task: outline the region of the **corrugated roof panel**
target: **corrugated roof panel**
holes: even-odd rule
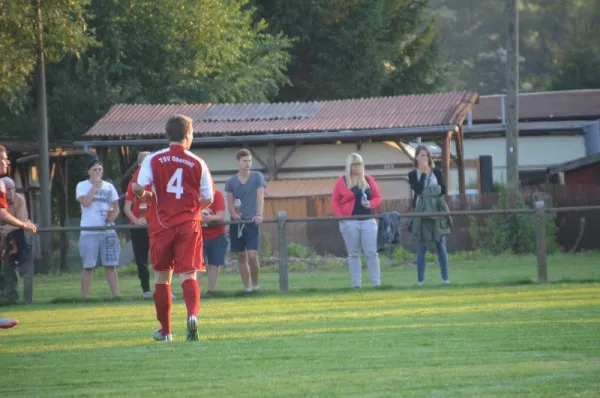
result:
[[[443,93],[375,98],[370,98],[301,103],[222,105],[201,104],[179,105],[116,105],[85,134],[91,137],[110,137],[163,136],[166,121],[173,113],[183,113],[194,119],[194,132],[198,135],[218,135],[298,132],[379,129],[444,125],[458,124],[477,97],[473,92],[450,92]],[[210,121],[204,120],[208,116]]]
[[[595,119],[600,118],[600,89],[592,89],[588,90],[574,90],[532,93],[519,93],[519,119],[525,121],[536,121],[558,119]],[[501,121],[502,115],[502,95],[491,95],[489,96],[481,96],[478,104],[473,106],[473,123],[497,123]]]

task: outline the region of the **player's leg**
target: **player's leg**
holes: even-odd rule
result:
[[[1,318],[0,319],[0,329],[6,329],[11,328],[17,325],[18,323],[18,321],[13,319]]]
[[[200,287],[196,280],[196,272],[204,270],[202,244],[203,246],[201,227],[199,222],[193,221],[179,225],[176,229],[176,237],[174,243],[174,273],[178,274],[182,285],[183,296],[187,311],[187,341],[198,341],[197,317],[200,307]]]
[[[148,257],[149,243],[147,230],[143,229],[131,229],[131,241],[135,259],[139,279],[144,297],[149,297],[151,296],[149,279],[151,278],[148,269]]]
[[[240,235],[239,231],[243,224],[232,224],[230,227],[230,234],[231,252],[236,253],[240,275],[244,287],[247,292],[251,291],[250,272],[246,250],[246,243],[244,237],[245,225]]]
[[[208,266],[208,289],[209,293],[215,292],[216,282],[220,272],[221,267],[225,265],[226,255],[228,243],[227,238],[225,234],[222,234],[210,242],[211,248],[210,250],[206,250],[207,256],[206,258]],[[203,243],[207,245],[207,240]]]
[[[100,252],[102,263],[104,267],[107,281],[113,297],[119,297],[119,289],[118,274],[115,267],[118,266],[118,262],[121,248],[119,239],[115,232],[109,233],[103,236],[100,247]]]
[[[83,269],[81,279],[81,295],[83,299],[88,299],[94,269],[97,263],[100,247],[101,236],[97,234],[81,234],[79,241],[79,246],[80,256],[82,260]]]
[[[150,237],[150,248],[155,280],[154,300],[157,319],[162,327],[153,333],[154,339],[160,341],[172,341],[171,322],[172,296],[171,289],[171,281],[173,269],[173,264],[174,252],[173,247],[175,235],[173,229],[168,229]]]
[[[258,226],[254,224],[250,224],[246,226],[245,236],[246,246],[247,250],[248,262],[252,284],[252,291],[259,291],[259,278],[260,268],[258,252],[260,243],[260,230]]]

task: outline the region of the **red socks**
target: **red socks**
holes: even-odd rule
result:
[[[196,317],[199,311],[200,303],[200,289],[199,285],[197,281],[193,279],[187,279],[182,285],[183,295],[187,310],[187,314],[188,318],[192,315]]]
[[[163,336],[166,335],[171,334],[171,324],[170,320],[171,314],[172,303],[171,286],[167,284],[155,284],[154,300],[157,314],[157,319],[161,325],[161,331]]]

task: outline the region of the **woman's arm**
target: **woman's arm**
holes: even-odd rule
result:
[[[377,207],[381,204],[382,200],[382,196],[374,178],[369,175],[366,175],[367,182],[369,183],[370,188],[371,192],[370,207],[373,209]]]
[[[436,178],[441,189],[441,193],[440,196],[443,196],[447,194],[447,190],[446,181],[443,173],[441,169],[435,168],[433,171]]]
[[[410,172],[409,173],[409,183],[412,189],[416,195],[418,195],[422,194],[423,190],[424,189],[427,176],[425,173],[421,173],[421,176],[419,180],[417,180],[417,172],[418,171],[414,170]]]
[[[344,183],[342,178],[339,178],[334,186],[332,194],[332,207],[333,211],[336,216],[343,216],[341,206],[341,192],[342,186]]]

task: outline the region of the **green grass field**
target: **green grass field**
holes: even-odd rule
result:
[[[534,257],[507,257],[451,262],[451,286],[441,286],[436,265],[429,265],[426,288],[415,288],[415,267],[385,267],[382,272],[384,288],[370,289],[366,269],[363,274],[363,289],[348,289],[349,277],[343,268],[311,272],[297,271],[290,274],[290,294],[279,295],[277,273],[265,269],[259,294],[242,295],[237,274],[225,273],[217,285],[223,292],[215,298],[203,299],[201,307],[201,342],[185,343],[185,309],[181,299],[174,301],[174,343],[155,343],[151,333],[158,327],[152,302],[139,299],[140,293],[136,276],[121,274],[122,301],[105,300],[109,290],[100,271],[93,283],[94,299],[86,303],[76,301],[79,285],[78,275],[42,276],[36,279],[35,304],[0,307],[0,316],[19,318],[20,326],[0,332],[0,390],[3,397],[42,396],[101,396],[338,397],[356,396],[367,397],[422,396],[426,397],[563,396],[598,397],[600,382],[600,255],[591,253],[571,256],[561,255],[549,257],[550,284],[537,285]]]

